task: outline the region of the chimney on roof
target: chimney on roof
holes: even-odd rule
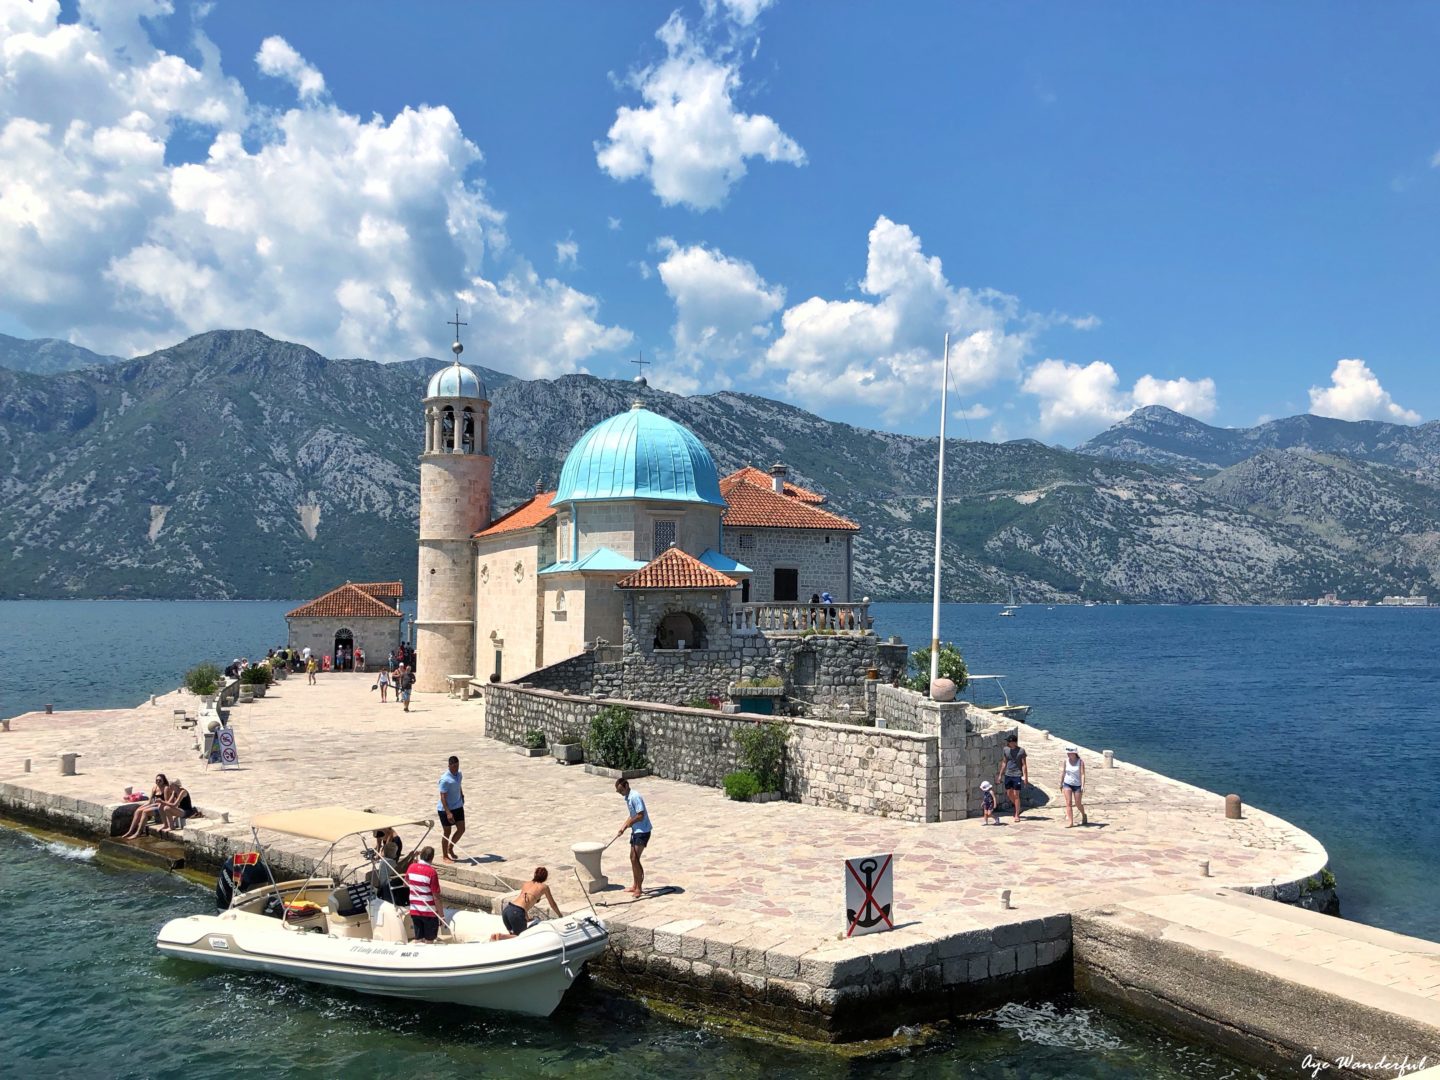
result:
[[[777,462],[769,469],[772,480],[772,487],[775,494],[784,494],[784,489],[788,473],[788,468],[782,463]]]
[[[544,493],[544,479],[542,475],[536,479],[534,486],[534,495],[538,496]]]

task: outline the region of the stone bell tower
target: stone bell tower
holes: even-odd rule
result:
[[[463,347],[459,339],[460,320],[455,317],[454,363],[431,376],[424,401],[425,441],[420,464],[419,568],[416,618],[417,692],[438,692],[447,689],[446,675],[473,673],[475,661],[475,558],[471,537],[490,523],[493,464],[489,446],[488,401],[486,390],[476,373],[459,363]]]

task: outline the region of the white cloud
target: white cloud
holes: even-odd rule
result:
[[[1364,361],[1359,359],[1340,359],[1331,374],[1331,385],[1327,387],[1314,387],[1309,388],[1310,412],[1317,415],[1349,420],[1373,419],[1405,424],[1420,423],[1421,417],[1419,413],[1401,406],[1384,390],[1376,376]]]
[[[691,389],[729,386],[733,368],[753,362],[772,332],[773,318],[784,304],[784,288],[768,284],[751,264],[697,244],[683,248],[667,237],[656,245],[665,256],[656,269],[676,308],[676,320],[672,330],[675,352],[673,367],[656,371],[661,383],[671,390],[682,383]]]
[[[952,418],[963,421],[980,420],[985,419],[993,415],[993,410],[989,407],[982,404],[976,404],[972,406],[952,409],[950,414]]]
[[[1113,424],[1141,406],[1160,404],[1201,419],[1213,417],[1216,407],[1216,388],[1213,378],[1196,379],[1180,378],[1166,380],[1147,375],[1141,376],[1130,391],[1121,391],[1118,373],[1110,363],[1096,360],[1084,366],[1057,359],[1045,359],[1028,372],[1021,386],[1022,391],[1039,397],[1039,427],[1046,433],[1062,432],[1072,434]]]
[[[482,157],[446,107],[407,107],[391,118],[359,117],[318,99],[324,79],[276,37],[262,46],[259,62],[297,83],[300,105],[277,115],[250,105],[240,85],[222,73],[216,47],[199,34],[196,63],[155,48],[142,21],[170,12],[159,0],[84,2],[75,22],[63,22],[55,0],[0,5],[0,275],[0,309],[35,333],[65,337],[110,352],[139,352],[215,326],[251,326],[336,354],[396,358],[434,351],[441,323],[457,297],[473,297],[470,332],[486,342],[483,362],[529,374],[573,369],[591,352],[623,347],[631,334],[599,322],[596,300],[536,274],[526,261],[508,254],[503,216],[472,174]],[[203,159],[166,162],[174,135],[182,126],[190,142],[198,134],[211,141]]]
[[[264,40],[255,58],[256,64],[262,73],[289,81],[294,85],[302,99],[316,99],[324,93],[325,82],[322,74],[305,60],[283,37],[271,36]]]
[[[758,157],[767,161],[805,165],[805,151],[768,116],[739,112],[733,97],[742,85],[734,47],[709,46],[691,34],[684,20],[675,12],[656,34],[666,47],[666,59],[633,74],[628,81],[644,100],[643,107],[621,106],[603,144],[596,143],[597,164],[612,178],[622,181],[645,177],[664,205],[683,204],[699,211],[721,206],[733,186],[747,173],[746,159]],[[758,13],[763,4],[728,5]]]
[[[785,389],[807,407],[830,403],[869,404],[891,420],[911,414],[916,395],[929,396],[939,386],[943,334],[951,332],[951,388],[967,393],[1017,374],[1039,320],[1020,312],[1018,299],[992,290],[974,290],[948,283],[939,258],[923,254],[920,239],[909,227],[881,215],[869,233],[866,274],[859,288],[874,300],[827,300],[814,296],[783,312],[782,333],[766,353],[770,368],[783,374]]]
[[[773,5],[774,0],[703,0],[703,8],[707,18],[715,18],[718,13],[717,7],[722,8],[725,14],[740,27],[748,27],[754,24],[760,14]]]
[[[579,244],[571,236],[564,240],[556,242],[555,246],[557,266],[565,267],[574,267],[578,265]]]

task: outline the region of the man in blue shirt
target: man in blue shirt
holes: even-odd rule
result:
[[[644,873],[641,857],[652,835],[652,825],[643,799],[638,792],[632,791],[627,781],[623,779],[615,781],[615,790],[625,799],[629,816],[617,834],[617,839],[627,828],[631,830],[630,859],[634,885],[626,892],[636,897],[641,896]]]
[[[458,757],[451,755],[448,760],[448,767],[439,780],[439,799],[437,807],[442,835],[442,858],[448,862],[456,862],[456,851],[454,845],[458,843],[465,831],[464,802],[461,771]]]

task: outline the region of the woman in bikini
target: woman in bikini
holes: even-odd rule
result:
[[[171,784],[164,774],[157,774],[149,799],[136,807],[129,830],[120,838],[126,840],[138,838],[143,831],[151,815],[161,811]]]
[[[524,932],[527,927],[530,910],[543,898],[557,918],[564,916],[545,882],[548,877],[548,870],[542,866],[535,869],[532,879],[522,886],[515,900],[506,902],[501,913],[507,932],[492,934],[491,941],[515,937]]]

